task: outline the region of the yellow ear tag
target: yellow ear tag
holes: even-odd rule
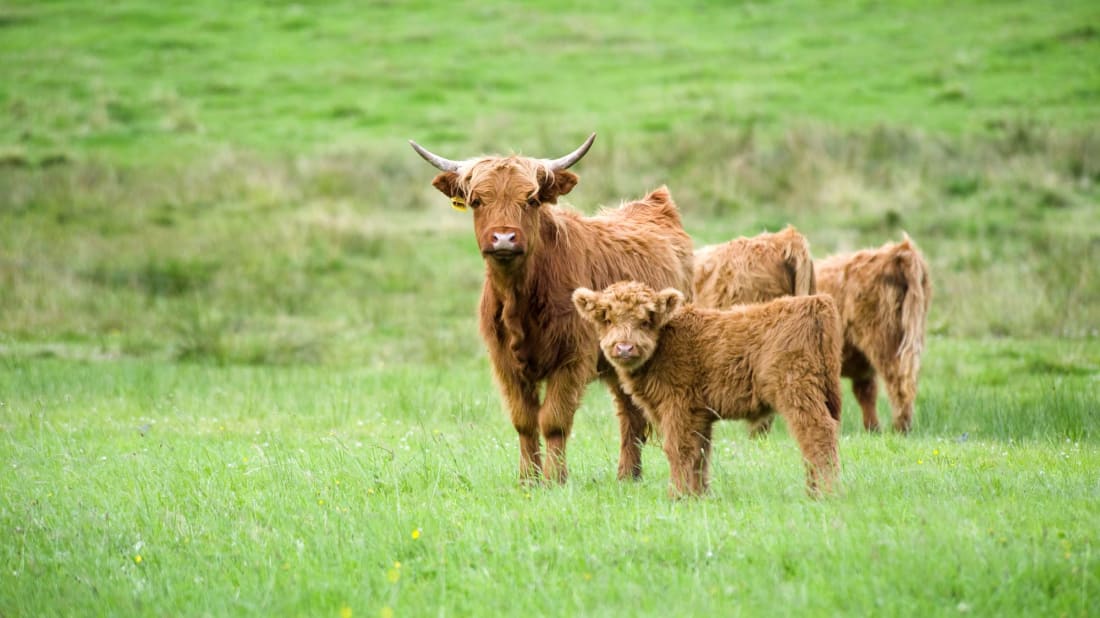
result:
[[[465,201],[462,197],[456,196],[451,197],[451,204],[452,208],[458,211],[463,211],[467,210],[467,205]]]

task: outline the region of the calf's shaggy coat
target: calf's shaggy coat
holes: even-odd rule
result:
[[[813,263],[808,242],[794,227],[789,225],[778,233],[763,233],[753,237],[740,237],[721,244],[704,247],[696,251],[693,286],[695,306],[707,308],[724,309],[738,304],[759,303],[783,296],[811,295],[816,292]]]
[[[663,447],[671,466],[673,491],[680,494],[700,494],[706,489],[713,422],[722,419],[758,420],[777,413],[783,416],[800,448],[807,467],[807,485],[811,494],[831,489],[839,468],[837,441],[839,423],[841,334],[835,301],[824,295],[787,297],[764,304],[739,306],[729,312],[682,306],[685,297],[674,288],[658,292],[640,282],[618,282],[599,292],[584,288],[574,291],[573,301],[578,313],[597,326],[602,351],[614,366],[624,387],[663,434]]]
[[[632,478],[641,475],[641,449],[648,427],[643,413],[621,389],[615,373],[601,357],[595,329],[574,312],[570,297],[576,287],[602,287],[621,279],[637,279],[658,287],[689,288],[692,274],[692,241],[682,227],[679,210],[664,186],[640,199],[590,217],[553,205],[579,181],[567,168],[586,152],[595,135],[573,153],[554,161],[515,156],[449,161],[413,145],[419,154],[441,170],[432,183],[441,193],[473,209],[473,227],[487,269],[480,301],[480,331],[488,349],[493,372],[520,440],[520,479],[536,478],[541,471],[549,479],[563,483],[567,478],[566,443],[586,384],[599,377],[607,383],[615,401],[621,434],[619,478]],[[547,458],[541,459],[539,433],[546,440]],[[540,385],[545,389],[540,402]]]
[[[906,235],[901,242],[885,244],[879,248],[826,258],[815,265],[819,289],[835,298],[841,314],[844,337],[842,376],[852,378],[852,388],[862,410],[864,427],[868,430],[878,430],[876,373],[882,375],[893,409],[893,425],[896,431],[908,432],[911,426],[925,336],[926,318],[931,301],[932,291],[927,264],[915,243]]]

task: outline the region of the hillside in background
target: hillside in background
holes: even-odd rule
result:
[[[115,354],[253,362],[435,361],[457,353],[479,353],[472,322],[482,270],[465,219],[428,185],[434,172],[406,147],[410,137],[454,159],[494,151],[558,157],[596,130],[597,146],[577,167],[583,181],[568,199],[586,213],[668,183],[698,241],[713,242],[794,223],[808,234],[816,255],[880,244],[908,231],[928,253],[936,284],[932,331],[947,336],[1096,337],[1100,322],[1100,217],[1096,216],[1100,162],[1100,11],[1094,3],[781,2],[731,6],[715,3],[524,3],[236,3],[196,2],[181,6],[129,1],[112,4],[14,2],[0,8],[0,326],[8,350],[27,345]]]

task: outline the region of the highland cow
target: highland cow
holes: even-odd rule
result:
[[[820,295],[782,298],[765,304],[739,306],[728,312],[683,306],[684,296],[674,288],[657,292],[641,282],[618,282],[599,292],[581,288],[575,291],[572,299],[578,312],[597,327],[601,349],[618,373],[622,385],[662,434],[663,447],[670,463],[673,494],[700,494],[707,489],[712,426],[719,419],[759,420],[777,413],[785,419],[802,452],[807,469],[807,487],[812,496],[831,489],[840,466],[837,448],[840,403],[840,356],[842,344],[838,311],[831,297]]]
[[[460,161],[446,160],[412,143],[415,151],[441,171],[431,183],[458,206],[472,208],[474,232],[487,269],[480,302],[480,332],[486,344],[495,377],[520,440],[520,480],[535,479],[541,471],[548,479],[563,483],[567,478],[566,446],[575,413],[587,384],[599,376],[608,384],[615,400],[621,435],[619,478],[635,478],[641,475],[641,447],[649,430],[643,413],[619,387],[617,377],[600,354],[596,331],[572,310],[571,295],[576,287],[602,287],[621,279],[638,279],[654,286],[689,289],[692,273],[692,241],[683,229],[678,209],[664,186],[640,199],[590,217],[553,205],[579,182],[577,175],[567,170],[589,150],[595,134],[574,152],[557,160],[489,156]],[[539,432],[546,440],[546,460],[541,460]],[[540,403],[540,384],[546,391]]]
[[[721,244],[705,247],[696,251],[693,288],[695,305],[704,308],[726,309],[738,304],[759,303],[783,296],[811,295],[816,292],[813,264],[808,242],[793,226],[789,225],[778,233],[763,233],[750,238],[740,237]]]
[[[844,255],[836,255],[820,261],[814,267],[819,290],[834,297],[841,314],[844,337],[842,376],[852,378],[852,388],[862,410],[864,427],[871,431],[878,431],[876,374],[882,374],[893,410],[893,425],[896,431],[907,433],[911,426],[925,336],[925,328],[932,292],[927,264],[915,243],[906,234],[903,241]]]

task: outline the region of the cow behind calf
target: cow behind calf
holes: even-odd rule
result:
[[[700,248],[695,253],[694,278],[694,305],[701,308],[728,309],[737,305],[764,302],[784,296],[800,296],[814,294],[816,290],[813,263],[808,241],[793,226],[789,226],[777,233],[764,233],[751,237],[739,237],[721,244]],[[767,416],[749,424],[749,434],[755,438],[765,435],[770,431],[774,416]]]
[[[648,430],[644,415],[619,387],[617,376],[601,357],[595,330],[572,309],[571,294],[578,287],[601,288],[621,279],[637,279],[659,288],[672,287],[689,290],[692,276],[692,241],[682,227],[679,210],[664,186],[639,199],[587,218],[572,210],[555,206],[559,197],[570,192],[579,179],[569,168],[587,152],[595,135],[574,152],[557,160],[488,156],[459,161],[444,159],[412,143],[417,152],[441,171],[431,183],[455,203],[472,208],[474,231],[486,268],[480,306],[480,332],[486,344],[495,377],[520,440],[520,480],[535,479],[541,470],[549,480],[564,482],[567,476],[566,446],[575,413],[587,384],[599,376],[608,384],[615,400],[621,437],[618,477],[633,478],[641,475],[640,449]],[[539,433],[546,441],[546,460],[541,459]],[[540,402],[539,385],[546,387]]]
[[[674,288],[658,292],[639,282],[618,282],[599,292],[581,288],[575,291],[572,299],[578,312],[597,327],[602,351],[614,366],[624,387],[662,433],[664,450],[670,462],[674,494],[699,494],[706,490],[713,423],[721,418],[755,421],[777,413],[783,416],[800,448],[807,467],[807,487],[812,496],[832,488],[839,466],[837,444],[839,427],[841,334],[836,303],[827,295],[788,297],[757,305],[742,305],[726,312],[683,306],[684,296]]]
[[[757,303],[788,295],[810,295],[816,292],[813,264],[808,242],[793,226],[789,226],[777,233],[763,233],[753,237],[739,237],[721,244],[704,247],[695,252],[694,280],[693,284],[694,296],[693,302],[697,307],[725,309],[738,304]]]

